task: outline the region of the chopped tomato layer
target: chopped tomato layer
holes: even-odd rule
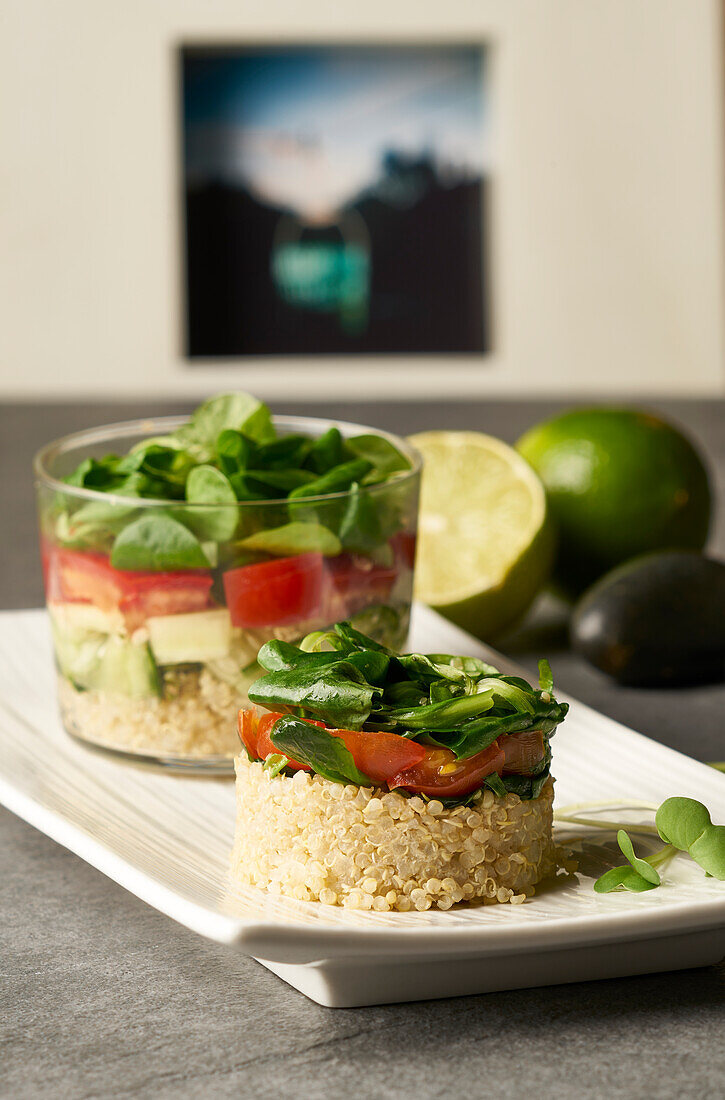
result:
[[[326,590],[326,577],[324,559],[318,552],[304,554],[241,566],[224,573],[223,582],[227,603],[234,626],[249,629],[290,624],[312,618],[323,610]]]
[[[142,572],[117,570],[112,567],[108,557],[97,553],[71,550],[46,543],[43,548],[43,561],[47,594],[49,602],[63,601],[91,603],[104,611],[120,610],[130,631],[142,625],[148,617],[177,614],[205,609],[211,605],[210,595],[212,576],[209,570],[193,570],[173,572]]]
[[[238,716],[238,729],[241,740],[253,758],[263,760],[270,755],[278,752],[271,740],[270,732],[275,723],[283,716],[279,713],[266,713],[261,715],[255,710],[240,709]],[[309,767],[297,761],[290,759],[288,765],[296,770],[312,771]],[[315,721],[314,725],[323,726],[322,722]]]
[[[376,783],[385,784],[391,789],[402,788],[411,792],[443,797],[465,796],[480,788],[485,778],[492,774],[527,774],[542,760],[544,752],[543,735],[538,731],[503,736],[483,751],[465,759],[459,759],[448,749],[423,746],[397,734],[381,731],[370,732],[328,729],[330,735],[342,738],[351,754],[358,769]],[[259,714],[252,710],[240,710],[239,715],[239,731],[241,739],[253,758],[261,759],[280,751],[274,744],[274,725],[283,715],[279,713]],[[290,768],[309,771],[313,769],[290,759]],[[315,725],[325,728],[323,722],[315,721]]]
[[[413,767],[423,759],[426,749],[416,743],[400,736],[389,732],[369,732],[330,729],[328,733],[342,739],[353,757],[356,767],[376,783],[388,783],[393,775],[400,770]]]
[[[328,617],[332,621],[337,618],[351,616],[366,607],[378,603],[385,603],[398,576],[398,568],[382,566],[363,556],[343,552],[336,557],[328,559],[326,564],[330,580],[329,605]]]

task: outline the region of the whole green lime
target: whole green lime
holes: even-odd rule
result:
[[[655,415],[630,409],[610,408],[587,408],[568,412],[533,427],[515,444],[518,451],[530,463],[545,485],[550,510],[559,532],[559,547],[554,576],[567,591],[578,592],[611,568],[641,553],[674,548],[701,549],[707,538],[711,513],[711,495],[706,467],[692,444],[678,429]]]

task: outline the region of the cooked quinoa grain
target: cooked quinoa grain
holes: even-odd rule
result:
[[[197,670],[180,670],[165,674],[165,698],[135,698],[99,691],[78,691],[63,677],[58,678],[59,701],[62,719],[68,731],[78,737],[109,748],[158,756],[188,755],[193,756],[226,755],[230,758],[240,747],[235,724],[241,700],[230,686],[214,678],[207,669]]]
[[[489,789],[481,793],[475,804],[447,811],[440,802],[377,789],[341,785],[302,771],[272,778],[262,765],[241,755],[235,759],[237,779],[237,819],[231,871],[241,884],[263,887],[275,894],[349,908],[379,911],[426,911],[433,906],[444,910],[461,901],[521,903],[532,894],[535,884],[555,871],[555,855],[552,837],[553,782],[548,779],[538,799],[523,801],[513,793],[497,799]]]

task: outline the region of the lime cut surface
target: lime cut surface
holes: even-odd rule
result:
[[[481,433],[431,431],[411,436],[410,441],[424,457],[416,577],[416,597],[483,639],[491,638],[520,617],[547,578],[552,559],[553,547],[543,486],[527,462],[503,442]]]

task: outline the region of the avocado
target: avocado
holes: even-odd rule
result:
[[[614,569],[594,584],[581,598],[574,610],[570,627],[572,647],[592,664],[622,684],[648,686],[677,686],[686,684],[716,682],[725,679],[725,564],[695,552],[669,551],[640,556]]]

